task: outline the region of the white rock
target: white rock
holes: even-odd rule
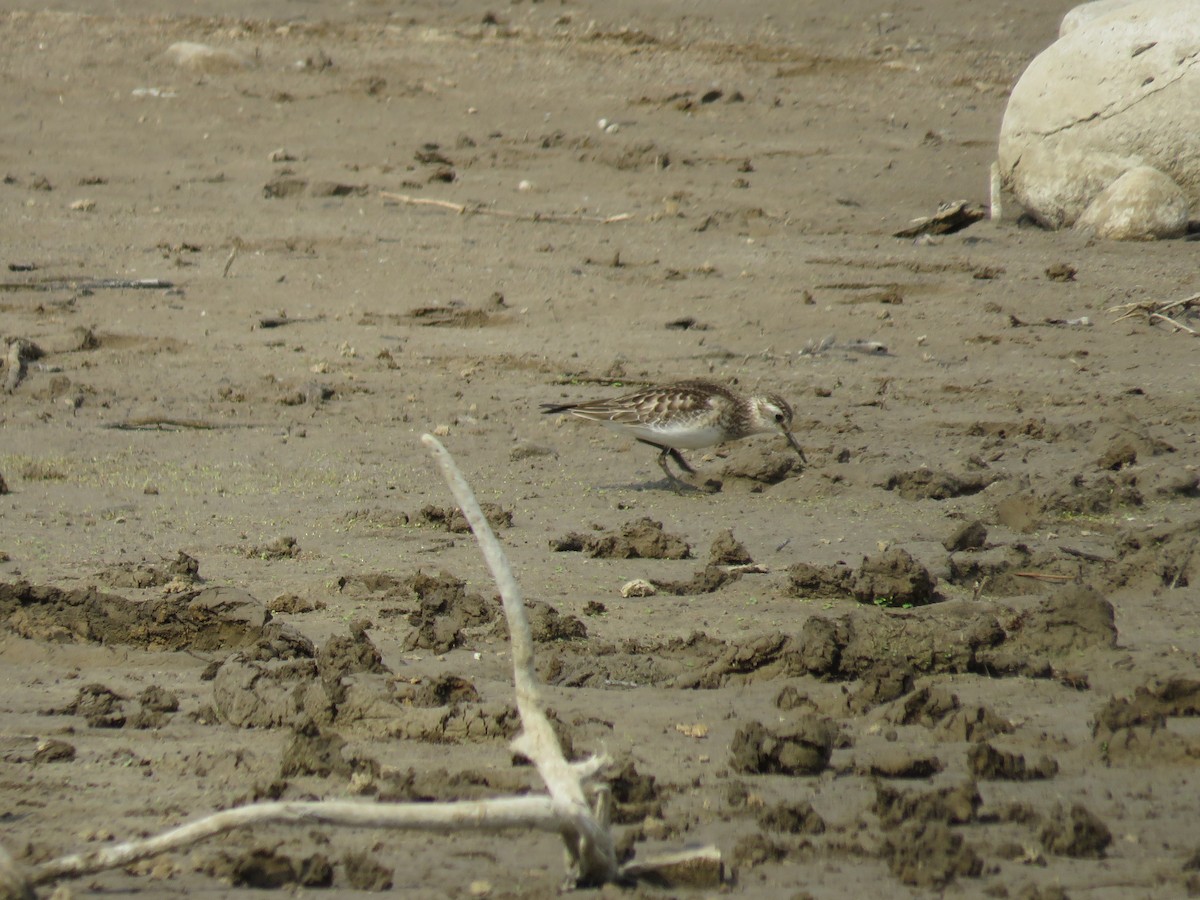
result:
[[[1159,170],[1146,166],[1140,166],[1125,173],[1097,196],[1076,221],[1075,229],[1092,231],[1099,237],[1120,240],[1147,240],[1179,237],[1186,233],[1189,214],[1188,200],[1177,184]]]
[[[165,56],[177,66],[199,72],[210,73],[230,72],[246,68],[250,65],[250,61],[240,54],[232,50],[217,48],[204,44],[192,42],[177,42],[166,49]]]
[[[1059,34],[1060,38],[1071,32],[1092,22],[1096,19],[1114,12],[1123,7],[1139,2],[1139,0],[1093,0],[1075,7],[1068,11],[1060,23]]]
[[[1052,228],[1072,225],[1095,199],[1127,171],[1144,166],[1156,169],[1176,184],[1190,206],[1200,201],[1200,4],[1193,0],[1138,0],[1077,28],[1050,46],[1031,63],[1012,92],[1001,128],[998,163],[1001,181],[1034,216]],[[1166,220],[1174,217],[1174,198],[1170,207],[1144,221]]]

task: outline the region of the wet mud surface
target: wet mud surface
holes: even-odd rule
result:
[[[535,771],[507,748],[518,727],[501,605],[468,529],[417,438],[436,432],[471,480],[523,584],[552,720],[571,756],[610,753],[614,828],[624,858],[713,843],[725,862],[678,874],[700,888],[605,887],[602,896],[727,895],[745,897],[975,896],[1109,898],[1200,893],[1195,781],[1200,752],[1200,533],[1194,336],[1109,310],[1195,292],[1193,244],[1114,245],[968,216],[960,230],[894,237],[945,200],[982,204],[1007,91],[1071,4],[877,6],[598,4],[233,5],[211,0],[178,17],[138,4],[2,10],[3,74],[0,477],[0,841],[24,864],[173,826],[251,800],[345,798],[378,803],[475,799],[540,790]],[[558,896],[562,848],[551,835],[424,835],[269,827],[75,882],[74,895],[263,896],[262,890],[484,897]],[[770,436],[687,454],[699,490],[671,491],[650,449],[604,429],[539,414],[538,406],[700,376],[788,397],[808,465]],[[164,55],[180,40],[231,51],[191,68]]]

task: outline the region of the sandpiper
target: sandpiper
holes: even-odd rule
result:
[[[678,490],[680,481],[666,464],[670,456],[687,473],[696,474],[679,451],[683,449],[699,449],[761,433],[782,433],[806,464],[805,454],[791,431],[794,413],[790,405],[775,393],[741,395],[718,383],[694,380],[659,386],[613,398],[563,404],[540,404],[545,414],[566,413],[630,434],[639,441],[662,450],[657,460],[674,489]]]

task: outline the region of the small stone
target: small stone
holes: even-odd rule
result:
[[[625,583],[620,590],[621,595],[626,598],[633,597],[647,597],[657,595],[657,589],[648,581],[644,579],[638,578]]]

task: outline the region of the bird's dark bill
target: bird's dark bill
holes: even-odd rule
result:
[[[794,435],[790,432],[784,432],[784,434],[792,448],[797,452],[801,460],[805,464],[807,464],[807,459],[805,454]]]

